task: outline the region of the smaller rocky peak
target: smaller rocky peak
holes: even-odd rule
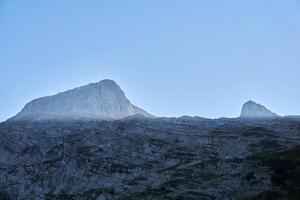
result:
[[[279,116],[275,113],[274,113],[268,109],[266,107],[251,100],[249,101],[248,101],[243,105],[241,113],[240,118],[274,118]]]

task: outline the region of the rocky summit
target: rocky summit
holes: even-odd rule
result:
[[[141,115],[147,117],[153,117],[152,115],[132,104],[130,102],[126,97],[124,93],[118,85],[113,80],[103,80],[97,83],[93,83],[51,96],[36,99],[28,103],[19,114],[12,118],[12,120],[56,120],[77,119],[75,120],[84,119],[119,119],[134,115]]]
[[[248,101],[243,105],[240,117],[243,118],[272,118],[277,117],[279,116],[269,110],[264,106],[257,103],[253,101]]]

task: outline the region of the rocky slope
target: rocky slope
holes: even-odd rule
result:
[[[10,121],[0,124],[0,199],[15,200],[39,199],[54,200],[102,200],[106,199],[115,200],[177,199],[182,200],[215,199],[219,200],[244,199],[299,199],[300,177],[299,164],[300,124],[299,119],[291,118],[278,118],[262,120],[224,119],[213,120],[202,118],[181,117],[183,118],[131,118],[114,121]]]
[[[57,94],[57,95],[39,98],[34,100],[27,104],[21,112],[15,116],[12,120],[35,120],[64,119],[62,120],[71,119],[120,119],[128,116],[137,115],[141,115],[147,117],[153,117],[153,116],[141,109],[131,104],[119,86],[113,80],[104,80],[97,83],[94,83]]]

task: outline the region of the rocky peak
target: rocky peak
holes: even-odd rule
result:
[[[243,118],[271,118],[278,117],[278,115],[277,115],[266,108],[266,107],[255,102],[250,100],[243,105],[240,117]]]
[[[14,120],[27,119],[36,120],[59,119],[119,119],[133,115],[139,114],[148,117],[153,117],[149,113],[131,104],[120,87],[112,80],[105,79],[97,83],[93,83],[51,96],[44,97],[36,99],[30,102],[24,107],[20,113],[13,118]]]

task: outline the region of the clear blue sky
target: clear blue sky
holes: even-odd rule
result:
[[[158,116],[166,116],[195,115],[215,118],[224,116],[233,117],[239,115],[242,103],[250,99],[260,102],[279,114],[300,114],[300,0],[253,0],[249,1],[233,0],[106,0],[25,0],[0,0],[0,122],[15,114],[29,101],[38,97],[52,94],[106,78],[115,80],[121,87],[133,103]]]

